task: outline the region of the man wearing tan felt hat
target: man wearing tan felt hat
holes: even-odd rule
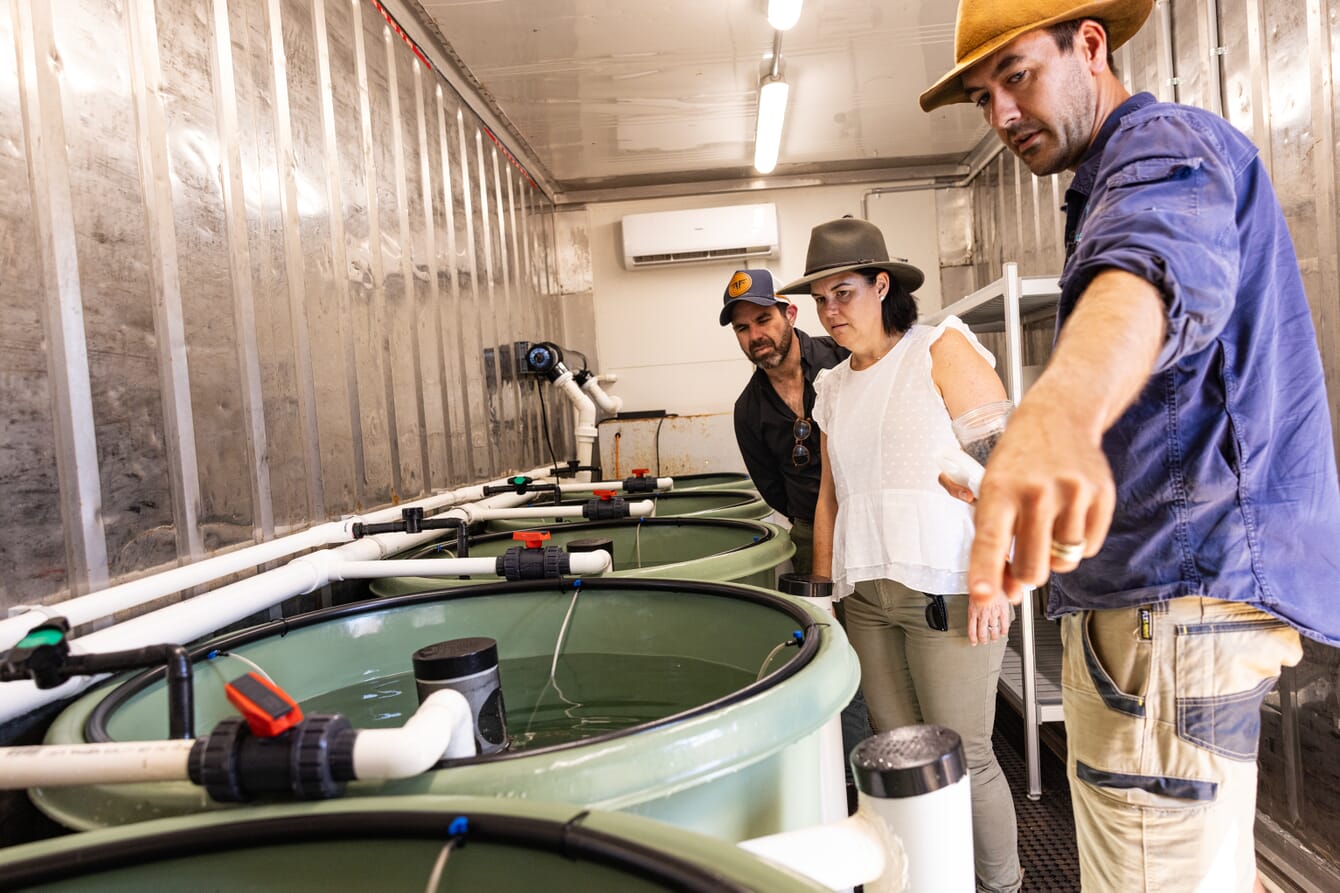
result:
[[[1299,634],[1340,646],[1340,615],[1328,601],[1340,570],[1340,503],[1328,401],[1308,303],[1285,220],[1255,147],[1223,119],[1199,109],[1129,94],[1110,69],[1110,50],[1133,37],[1151,10],[1152,1],[963,0],[958,9],[954,67],[920,97],[923,109],[971,101],[1003,142],[1037,175],[1074,171],[1066,197],[1066,254],[1053,355],[991,454],[977,507],[968,582],[972,599],[1020,598],[1024,584],[1039,585],[1055,570],[1047,611],[1062,620],[1068,762],[1084,890],[1251,890],[1256,882],[1253,839],[1260,706],[1282,668],[1301,659]]]

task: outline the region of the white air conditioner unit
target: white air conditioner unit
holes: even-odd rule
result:
[[[778,244],[777,214],[775,203],[754,204],[627,215],[621,219],[625,268],[632,270],[675,264],[769,256],[776,255]]]

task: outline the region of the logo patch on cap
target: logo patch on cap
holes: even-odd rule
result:
[[[737,298],[749,291],[753,283],[751,276],[746,271],[738,271],[728,284],[727,293],[731,298]]]

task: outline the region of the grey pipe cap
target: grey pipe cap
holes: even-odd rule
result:
[[[854,749],[850,759],[856,786],[861,793],[882,799],[911,797],[933,792],[956,783],[967,774],[960,736],[954,730],[934,725],[910,725],[868,738]]]

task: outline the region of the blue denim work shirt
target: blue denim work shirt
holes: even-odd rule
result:
[[[1223,119],[1200,109],[1158,101],[1139,93],[1113,112],[1079,166],[1067,197],[1067,256],[1057,319],[1058,335],[1087,285],[1101,270],[1121,269],[1153,283],[1164,295],[1168,332],[1150,379],[1135,401],[1102,438],[1118,490],[1115,517],[1102,550],[1070,573],[1056,575],[1047,611],[1052,616],[1080,610],[1127,607],[1191,595],[1253,603],[1319,641],[1340,646],[1340,493],[1322,364],[1294,248],[1281,209],[1254,145]]]

